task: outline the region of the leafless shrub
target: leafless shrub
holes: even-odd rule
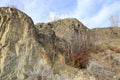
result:
[[[52,68],[51,67],[47,62],[45,58],[44,57],[42,58],[36,62],[34,66],[33,71],[31,71],[31,75],[37,77],[38,79],[39,80],[46,80],[47,78],[48,77],[53,74]]]
[[[92,80],[96,80],[94,78],[89,76],[89,77],[86,78],[84,74],[81,73],[81,72],[75,75],[75,74],[70,73],[66,70],[62,71],[64,70],[60,70],[59,73],[55,74],[53,71],[53,70],[50,66],[46,61],[44,58],[40,58],[42,59],[38,60],[34,66],[33,71],[30,72],[32,78],[29,79],[40,80],[86,80],[87,79]]]
[[[68,76],[69,73],[65,71],[64,73],[64,71],[60,71],[59,74],[54,74],[53,69],[52,69],[50,64],[48,64],[48,63],[44,57],[42,58],[36,62],[34,66],[33,71],[30,72],[30,75],[32,76],[31,80],[32,79],[36,80],[34,79],[39,80],[72,80],[70,76],[69,74]]]
[[[66,42],[64,46],[65,54],[67,63],[70,63],[72,60],[72,63],[76,66],[80,68],[83,68],[83,64],[84,65],[84,69],[85,68],[89,60],[90,55],[88,54],[92,51],[95,51],[95,45],[94,43],[96,39],[94,33],[90,31],[87,29],[83,31],[81,31],[78,29],[76,29],[72,28],[69,32],[65,34],[64,39]]]
[[[110,15],[109,21],[110,19],[111,26],[117,26],[118,28],[119,20],[119,16],[117,15],[112,15],[111,17]]]
[[[93,42],[95,41],[95,37],[93,33],[94,32],[89,31],[88,29],[84,31],[81,31],[77,29],[71,29],[70,32],[66,33],[66,35],[64,39],[67,41],[69,46],[71,46],[70,51],[71,49],[71,53],[73,53],[80,54],[78,53],[83,52],[89,50],[89,49],[93,49],[93,45],[94,43]]]
[[[37,61],[36,62],[33,68],[33,71],[28,72],[30,73],[29,77],[30,76],[27,80],[95,80],[95,78],[91,76],[84,77],[86,76],[81,72],[77,73],[76,75],[72,73],[70,73],[66,70],[62,71],[64,70],[61,71],[60,69],[59,73],[55,74],[53,71],[53,70],[50,65],[49,65],[44,57],[42,58]]]

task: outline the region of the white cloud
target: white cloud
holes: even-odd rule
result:
[[[23,11],[24,11],[33,19],[35,23],[38,22],[45,21],[45,19],[43,18],[45,18],[44,14],[45,16],[47,12],[46,12],[49,8],[51,4],[51,0],[46,1],[42,0],[24,0],[26,1],[18,0],[22,2],[19,3],[22,3],[24,8]]]
[[[95,0],[77,0],[77,7],[74,12],[75,17],[81,17],[79,16],[83,17],[84,15],[88,15],[88,11],[89,13],[89,15],[92,10],[91,7],[92,9],[92,5],[93,5]]]
[[[100,27],[109,26],[109,22],[108,19],[111,15],[118,14],[120,17],[120,9],[119,11],[120,5],[120,1],[118,0],[96,0],[98,1],[94,0],[74,0],[78,3],[75,5],[74,3],[74,9],[64,8],[61,4],[57,5],[59,4],[58,3],[63,3],[62,2],[61,0],[57,1],[53,0],[46,0],[48,1],[42,0],[23,0],[25,1],[19,0],[0,0],[0,6],[12,5],[13,3],[18,8],[26,13],[32,18],[35,23],[43,21],[44,22],[51,20],[49,19],[53,20],[55,18],[63,18],[74,17],[80,20],[84,24],[90,28],[95,27]],[[58,8],[61,8],[62,6],[63,10],[64,11],[59,10]],[[69,3],[69,6],[65,6],[68,7],[70,7],[70,4],[73,6],[72,3]],[[67,1],[66,0],[64,6],[69,2]],[[57,2],[57,4],[55,3],[56,2]],[[70,1],[72,2],[72,0]],[[60,6],[58,7],[56,6]]]
[[[96,0],[77,0],[77,4],[76,8],[72,11],[70,11],[70,12],[66,14],[67,13],[60,14],[57,12],[51,12],[56,14],[54,14],[54,18],[56,16],[60,18],[68,18],[68,17],[72,18],[73,17],[78,19],[84,23],[86,18],[89,19],[87,18],[91,18],[90,17],[94,12],[95,7],[96,5],[95,4]],[[101,0],[98,2],[96,3],[103,2],[103,0],[102,0]],[[49,13],[49,17],[51,14],[51,13]],[[88,26],[88,25],[87,24],[87,26]]]
[[[57,19],[58,17],[58,15],[54,12],[50,12],[48,17],[48,21],[53,21]]]
[[[115,14],[120,14],[119,10],[120,4],[119,6],[120,2],[120,1],[115,1],[117,2],[113,2],[112,4],[104,6],[98,13],[95,13],[97,14],[91,17],[87,17],[89,18],[83,19],[83,21],[84,23],[92,28],[93,27],[105,27],[109,26],[109,18],[110,16]],[[120,15],[119,15],[119,16],[120,16]]]
[[[70,14],[62,14],[58,15],[60,14],[56,12],[50,12],[47,18],[48,18],[48,21],[52,21],[60,19],[69,18],[75,18]]]
[[[8,0],[0,0],[0,6],[4,6],[8,4]]]
[[[67,13],[63,14],[65,13],[61,14],[56,13],[58,12],[52,12],[55,14],[51,14],[55,16],[54,17],[56,16],[60,18],[74,17],[78,19],[82,22],[87,26],[90,28],[97,27],[105,27],[109,26],[109,17],[112,15],[116,14],[120,14],[120,9],[119,11],[120,5],[120,1],[117,1],[113,0],[115,1],[108,0],[104,1],[106,0],[97,0],[99,1],[93,0],[77,0],[77,7],[72,11],[66,14]]]

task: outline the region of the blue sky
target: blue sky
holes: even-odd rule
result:
[[[56,18],[62,19],[63,18],[76,18],[88,27],[90,28],[99,27],[106,27],[110,26],[109,17],[113,15],[117,15],[120,16],[120,0],[0,0],[0,5],[1,7],[6,6],[11,6],[13,5],[27,14],[32,18],[35,24],[39,22],[46,22],[54,20]]]

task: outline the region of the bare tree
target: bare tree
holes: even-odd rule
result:
[[[94,48],[95,36],[94,37],[93,32],[88,31],[90,30],[81,31],[78,29],[71,29],[69,32],[69,34],[68,32],[64,38],[65,39],[67,43],[64,48],[65,48],[66,52],[65,51],[66,55],[66,59],[69,59],[66,61],[69,61],[66,63],[70,63],[69,62],[72,63],[72,65],[75,65],[77,67],[85,68],[89,60],[90,54],[89,56],[90,50],[91,52]],[[70,61],[71,59],[71,62]]]
[[[110,15],[109,21],[110,19],[111,26],[115,26],[118,27],[119,21],[119,16],[117,15],[112,15],[111,17]]]

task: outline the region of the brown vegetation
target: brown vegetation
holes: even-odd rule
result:
[[[87,65],[89,61],[90,57],[90,52],[95,51],[95,44],[92,42],[95,42],[96,39],[94,33],[89,31],[90,30],[87,30],[83,32],[82,32],[77,29],[71,29],[70,33],[69,34],[68,32],[69,36],[65,36],[65,37],[67,44],[66,43],[63,49],[65,50],[65,54],[67,63],[69,63],[75,66],[75,67],[82,68],[86,68]]]
[[[72,64],[76,66],[77,67],[82,68],[86,68],[87,65],[89,61],[90,57],[89,53],[84,53],[80,52],[82,53],[76,54],[74,53],[70,54],[70,57]]]

